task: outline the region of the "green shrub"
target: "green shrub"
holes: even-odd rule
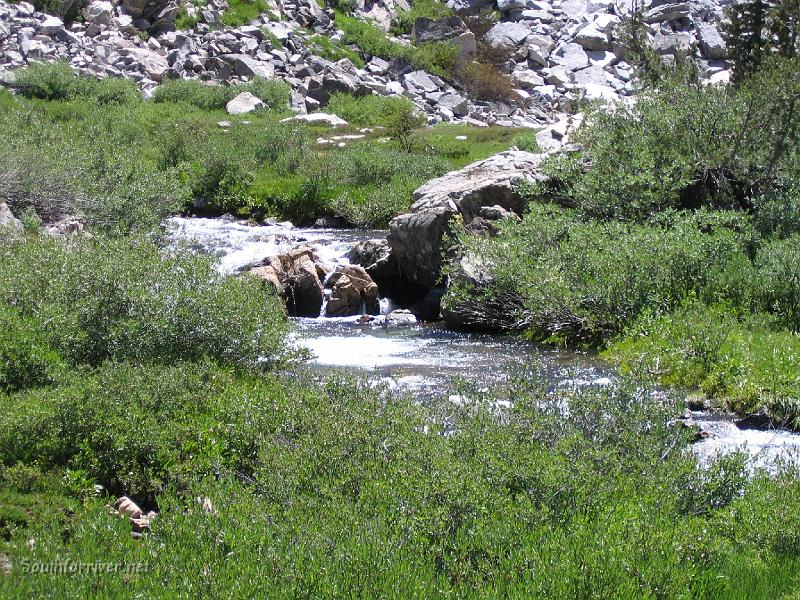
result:
[[[410,99],[403,97],[390,97],[373,95],[356,97],[346,94],[336,93],[331,98],[326,108],[330,112],[334,113],[354,125],[365,127],[384,126],[390,126],[393,120],[397,118],[398,114],[414,110],[414,106]]]
[[[707,306],[697,303],[689,303],[672,313],[660,316],[650,313],[627,330],[624,336],[610,347],[605,356],[622,366],[624,372],[655,379],[666,385],[698,389],[724,407],[739,412],[756,412],[765,404],[774,420],[795,427],[800,427],[800,381],[796,378],[800,364],[800,340],[796,334],[774,330],[770,321],[758,317],[736,318],[736,311],[727,306]]]
[[[467,64],[458,72],[458,80],[470,96],[479,100],[515,103],[518,99],[514,86],[513,80],[494,65],[475,61]]]
[[[527,329],[531,337],[573,343],[601,344],[624,329],[645,310],[657,312],[670,310],[690,295],[697,295],[711,302],[732,300],[748,306],[754,272],[744,241],[727,227],[713,227],[706,231],[691,214],[675,219],[671,227],[633,226],[619,223],[577,222],[571,213],[534,206],[520,223],[506,223],[499,237],[459,236],[467,260],[479,270],[486,271],[492,285],[476,288],[466,279],[461,277],[457,267],[450,267],[451,284],[444,302],[446,307],[458,307],[478,323],[502,306],[501,299],[514,298],[503,311],[504,326]]]
[[[291,91],[289,84],[282,80],[278,79],[267,79],[256,77],[251,81],[245,85],[246,89],[242,89],[236,88],[238,94],[242,91],[248,91],[263,101],[269,109],[287,110]]]
[[[526,131],[516,135],[513,139],[513,145],[517,147],[520,150],[528,152],[537,153],[541,151],[537,141],[536,135],[536,131]]]
[[[439,42],[424,44],[418,48],[409,47],[390,40],[385,32],[375,25],[341,13],[337,13],[336,24],[344,33],[345,43],[357,45],[367,57],[376,56],[387,60],[400,59],[406,60],[418,69],[423,69],[438,75],[448,78],[452,77],[452,73],[459,50],[456,44]]]
[[[800,332],[800,234],[794,234],[792,237],[767,243],[759,251],[755,261],[755,268],[757,272],[755,279],[757,303],[757,309],[773,314],[783,327],[795,332]]]
[[[175,18],[175,29],[181,31],[179,30],[191,31],[195,28],[199,21],[198,17],[190,17],[184,1],[179,7],[178,13]]]
[[[15,86],[24,96],[46,100],[67,100],[84,99],[93,100],[101,104],[126,104],[141,101],[142,97],[133,81],[121,78],[110,77],[102,79],[80,77],[67,63],[34,63],[23,69],[18,70],[15,75]]]
[[[4,402],[0,415],[0,461],[66,465],[72,472],[95,478],[116,495],[122,490],[149,509],[156,501],[159,515],[141,541],[131,541],[129,521],[109,517],[105,498],[65,504],[75,511],[65,519],[59,510],[30,512],[6,547],[17,563],[48,563],[61,555],[80,563],[140,561],[150,564],[146,572],[43,578],[15,569],[0,581],[0,591],[7,597],[122,595],[246,596],[256,589],[264,596],[305,595],[332,596],[354,590],[370,597],[400,596],[569,597],[592,594],[630,598],[659,595],[666,588],[674,595],[727,597],[746,589],[748,598],[792,594],[797,559],[800,489],[795,472],[786,469],[779,477],[747,474],[738,455],[703,468],[685,449],[688,429],[671,425],[680,407],[632,386],[546,393],[536,381],[511,383],[515,405],[499,420],[488,407],[495,396],[478,394],[464,406],[441,411],[386,397],[370,386],[340,378],[312,381],[241,380],[198,363],[155,368],[112,366],[49,397],[30,393]],[[444,415],[458,421],[458,431],[442,436]],[[205,578],[186,576],[204,570]],[[413,590],[398,585],[413,580]],[[130,405],[140,408],[133,419]]]
[[[738,87],[666,82],[656,89],[642,91],[636,103],[630,107],[598,108],[590,113],[587,126],[578,131],[572,138],[585,149],[569,159],[558,157],[547,167],[556,181],[540,194],[569,206],[576,206],[590,218],[642,220],[667,208],[694,209],[700,207],[748,209],[758,198],[769,198],[787,182],[795,179],[798,169],[793,149],[800,135],[800,119],[791,106],[798,92],[798,81],[787,74],[797,71],[793,62],[773,63]],[[565,160],[572,160],[573,167],[564,167]]]
[[[242,25],[246,25],[257,19],[263,14],[269,12],[269,4],[264,0],[229,0],[228,7],[224,12],[222,18],[224,24],[230,27],[238,27]]]
[[[251,82],[234,86],[221,86],[208,84],[195,80],[172,80],[158,86],[154,91],[153,100],[158,103],[172,102],[189,104],[205,110],[224,110],[228,102],[243,92],[250,92],[263,101],[268,108],[283,109],[287,108],[290,91],[289,85],[280,80],[268,80],[256,76]]]
[[[396,14],[392,22],[391,31],[396,34],[410,34],[417,19],[421,18],[438,19],[445,18],[452,15],[453,11],[445,3],[438,0],[413,0],[411,3],[411,10],[407,11],[400,10]]]
[[[346,46],[333,41],[329,37],[321,35],[314,35],[308,39],[308,45],[314,54],[331,61],[336,62],[343,59],[349,59],[357,68],[363,68],[365,63],[361,57],[357,53]]]
[[[114,77],[106,77],[108,78],[95,80],[91,85],[90,97],[97,101],[100,105],[125,105],[142,101],[142,96],[133,81],[127,79]]]
[[[111,240],[99,236],[91,240],[74,240],[68,249],[60,242],[34,238],[6,245],[4,261],[0,267],[0,301],[13,307],[25,318],[36,318],[48,344],[73,364],[100,365],[104,360],[154,361],[169,362],[207,357],[260,371],[283,358],[282,340],[285,329],[283,311],[278,301],[254,281],[224,278],[216,273],[207,259],[185,255],[166,256],[153,243],[124,239]]]
[[[154,89],[153,100],[157,102],[169,102],[190,104],[205,110],[217,110],[224,109],[227,102],[235,96],[230,94],[230,88],[208,84],[195,80],[178,79],[165,82]]]
[[[79,80],[74,70],[67,63],[55,63],[51,64],[41,63],[34,63],[28,67],[17,71],[15,75],[15,86],[24,96],[50,100],[64,100],[73,98],[77,95]]]
[[[59,355],[48,346],[44,334],[34,319],[24,318],[10,307],[0,305],[0,390],[9,392],[52,383],[61,367]]]

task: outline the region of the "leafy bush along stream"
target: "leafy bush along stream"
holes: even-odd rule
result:
[[[249,282],[215,277],[205,259],[161,256],[155,247],[134,239],[76,241],[71,250],[32,234],[4,246],[0,282],[6,324],[35,343],[21,347],[16,336],[1,337],[3,362],[0,422],[0,525],[10,573],[0,578],[3,597],[83,596],[113,597],[133,593],[159,597],[182,594],[224,597],[322,595],[357,589],[366,595],[437,596],[660,596],[662,591],[695,597],[773,597],[797,587],[800,480],[790,468],[776,476],[749,472],[737,454],[703,467],[685,448],[691,432],[674,421],[682,406],[654,397],[641,385],[554,392],[530,375],[457,407],[425,406],[342,375],[316,379],[288,366],[275,299]],[[110,562],[146,564],[141,573],[30,575],[21,568],[66,557],[79,563]],[[159,513],[142,539],[132,540],[128,520],[109,515],[105,503],[124,492]],[[515,404],[499,419],[493,399],[511,394]],[[271,348],[269,363],[251,360],[255,349]],[[454,421],[458,431],[444,435]]]

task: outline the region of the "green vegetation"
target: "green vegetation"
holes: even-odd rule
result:
[[[326,109],[349,122],[350,124],[362,127],[391,127],[403,113],[411,113],[416,110],[410,99],[402,96],[388,97],[372,95],[357,97],[345,94],[334,94],[331,98]]]
[[[357,45],[366,56],[375,56],[388,60],[400,59],[407,61],[417,69],[421,69],[440,76],[449,78],[454,70],[459,51],[458,45],[454,44],[439,42],[426,43],[416,47],[404,45],[390,40],[384,31],[372,24],[347,15],[343,13],[336,13],[336,25],[344,32],[346,43]]]
[[[773,418],[797,426],[800,311],[800,235],[797,144],[791,79],[759,71],[758,86],[650,90],[631,111],[589,114],[581,152],[547,163],[550,182],[522,190],[530,209],[520,222],[504,222],[497,237],[467,236],[454,224],[460,255],[488,273],[491,286],[473,284],[454,267],[445,307],[465,302],[479,321],[494,309],[501,326],[522,328],[531,338],[604,348],[635,377],[606,387],[551,388],[534,366],[487,392],[460,383],[424,405],[358,378],[305,372],[292,346],[282,306],[267,285],[246,277],[222,277],[208,260],[166,244],[159,222],[189,205],[253,216],[274,214],[304,221],[335,213],[361,225],[381,224],[408,205],[411,190],[433,175],[515,145],[535,150],[535,135],[517,130],[455,126],[414,129],[417,117],[404,99],[333,97],[333,106],[357,126],[379,127],[342,147],[316,141],[341,133],[284,121],[285,92],[269,81],[247,84],[273,109],[231,118],[222,109],[233,90],[180,81],[160,87],[153,102],[79,80],[59,66],[21,72],[25,95],[0,94],[0,194],[26,222],[23,233],[0,232],[0,593],[3,598],[72,597],[296,597],[797,598],[800,588],[800,470],[788,463],[761,472],[738,453],[703,464],[686,448],[695,433],[678,420],[686,405],[649,387],[651,380],[696,387],[737,410],[767,405]],[[140,572],[30,574],[25,566],[62,562],[142,564]],[[139,539],[132,539],[130,521],[109,514],[108,504],[123,493],[158,515]],[[88,221],[93,236],[56,240],[39,232],[39,220],[74,214]]]
[[[628,372],[635,374],[648,374],[665,384],[699,389],[709,398],[741,413],[756,412],[763,404],[769,406],[772,416],[777,422],[800,429],[800,379],[800,339],[797,334],[778,328],[768,321],[749,316],[737,318],[736,311],[725,305],[707,307],[699,304],[689,304],[668,315],[659,316],[647,315],[627,331],[626,337],[610,347],[606,355]]]
[[[729,20],[725,29],[726,41],[731,58],[735,61],[734,80],[739,81],[755,72],[771,56],[795,57],[800,51],[800,2],[796,0],[749,0],[727,8]]]
[[[499,128],[440,127],[430,130],[416,130],[424,122],[406,98],[334,96],[328,109],[351,121],[353,128],[335,132],[357,135],[342,148],[337,143],[317,144],[316,139],[337,134],[295,122],[281,122],[288,114],[289,87],[282,81],[257,78],[238,86],[214,86],[191,80],[170,81],[156,88],[152,101],[145,102],[130,81],[80,79],[65,65],[36,65],[17,73],[24,98],[1,93],[0,163],[8,175],[0,180],[0,191],[19,215],[30,211],[48,220],[68,214],[122,234],[149,230],[166,217],[187,208],[246,217],[275,216],[306,224],[324,216],[336,215],[357,226],[380,227],[409,206],[412,191],[431,177],[509,147],[517,131]],[[224,110],[227,103],[244,90],[261,98],[268,108],[240,117],[230,117]],[[361,134],[354,128],[373,127],[373,133]],[[230,122],[230,127],[220,127],[221,120]],[[469,141],[453,139],[463,134]]]
[[[67,63],[48,64],[44,63],[34,63],[29,67],[16,73],[15,85],[21,94],[27,97],[48,100],[78,100],[93,101],[99,104],[127,104],[142,100],[134,81],[119,78],[93,79],[94,78],[79,77]]]
[[[349,59],[357,68],[363,68],[365,64],[359,54],[345,45],[331,40],[328,36],[318,35],[314,35],[308,39],[308,46],[316,55],[334,62],[344,59]]]
[[[176,30],[183,30],[190,31],[195,28],[199,21],[197,17],[190,17],[186,5],[186,1],[180,4],[178,12],[175,19],[175,26]]]
[[[682,450],[691,432],[673,423],[681,406],[654,400],[647,389],[631,387],[549,392],[533,373],[490,395],[471,391],[472,401],[460,407],[427,408],[360,382],[336,376],[314,382],[302,373],[255,375],[217,359],[182,356],[190,347],[177,345],[170,361],[141,362],[133,357],[64,373],[56,383],[0,394],[0,516],[10,573],[0,579],[0,593],[7,598],[188,594],[218,597],[309,595],[329,597],[353,590],[370,596],[547,597],[657,597],[665,590],[689,597],[787,598],[798,586],[800,480],[795,470],[747,475],[744,457],[735,455],[704,467]],[[79,562],[147,563],[140,573],[29,575],[24,566],[60,558]],[[141,540],[131,540],[129,521],[111,516],[105,504],[123,492],[159,514]],[[515,404],[501,420],[491,408],[495,395],[513,394]],[[242,330],[258,320],[244,307],[230,317]],[[456,434],[443,435],[447,421],[459,424]],[[155,343],[160,329],[144,334]],[[167,260],[162,266],[166,274],[175,267]],[[44,331],[47,322],[30,315]],[[173,296],[180,305],[185,291]]]
[[[391,31],[396,34],[410,34],[416,20],[420,18],[438,19],[445,18],[452,15],[453,11],[445,3],[438,0],[412,0],[410,11],[398,11],[392,23]]]
[[[156,88],[153,98],[154,102],[186,103],[205,110],[223,110],[228,102],[243,92],[250,92],[263,101],[270,109],[287,109],[290,92],[288,84],[279,80],[268,80],[256,76],[251,82],[234,86],[209,85],[196,80],[175,80],[164,83]]]
[[[698,387],[722,405],[741,411],[756,411],[765,404],[774,420],[800,427],[800,403],[796,380],[795,337],[800,328],[800,230],[797,225],[800,115],[795,109],[798,87],[796,59],[772,60],[734,87],[693,84],[683,68],[672,74],[659,74],[659,87],[643,86],[634,107],[590,110],[586,127],[572,135],[582,150],[548,160],[543,167],[549,181],[519,188],[530,208],[521,222],[503,224],[500,237],[475,237],[454,228],[464,261],[488,274],[479,285],[457,264],[449,265],[450,286],[443,306],[458,311],[467,323],[525,331],[530,339],[601,349],[613,344],[608,355],[642,377],[684,387]],[[769,350],[780,343],[786,351]]]
[[[242,25],[246,25],[259,18],[262,14],[270,12],[268,3],[264,0],[228,0],[228,8],[224,11],[222,19],[224,24],[231,27],[237,27]]]

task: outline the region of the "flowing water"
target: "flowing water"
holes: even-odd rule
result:
[[[518,373],[533,371],[553,386],[609,385],[616,377],[613,369],[587,354],[545,349],[509,336],[457,332],[438,324],[420,324],[413,326],[388,326],[381,317],[370,323],[360,323],[357,317],[335,318],[293,318],[292,342],[311,351],[313,369],[343,369],[363,373],[401,391],[408,391],[423,401],[446,390],[452,382],[462,380],[479,389],[499,384]],[[344,255],[354,244],[366,239],[384,237],[386,232],[296,228],[289,223],[253,226],[229,220],[175,217],[166,221],[172,240],[193,250],[217,257],[219,271],[230,274],[299,245],[312,245],[321,261],[330,267],[348,262]],[[692,447],[703,457],[742,448],[751,455],[751,465],[768,465],[777,457],[791,459],[800,457],[800,435],[779,431],[739,430],[730,417],[706,412],[693,412],[694,420],[711,436]],[[391,300],[383,299],[380,304],[384,315],[393,308]]]

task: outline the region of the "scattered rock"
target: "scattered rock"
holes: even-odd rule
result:
[[[6,203],[0,203],[0,228],[6,228],[13,231],[23,231],[23,225],[21,221],[14,216]]]
[[[311,114],[297,115],[283,119],[281,122],[286,122],[294,120],[314,124],[323,124],[332,127],[343,127],[348,125],[347,121],[340,118],[336,114],[318,113],[313,113]]]
[[[385,318],[385,324],[388,326],[397,326],[416,325],[418,321],[416,316],[410,310],[402,309],[398,309],[389,313]]]
[[[695,25],[700,47],[704,56],[710,60],[719,60],[727,58],[728,53],[726,44],[715,23],[696,22]]]
[[[116,500],[113,506],[115,513],[123,517],[127,517],[137,519],[143,515],[142,511],[136,503],[126,496],[123,496]]]
[[[233,115],[246,114],[265,107],[266,106],[264,102],[250,92],[242,92],[227,103],[226,108],[228,114]]]

